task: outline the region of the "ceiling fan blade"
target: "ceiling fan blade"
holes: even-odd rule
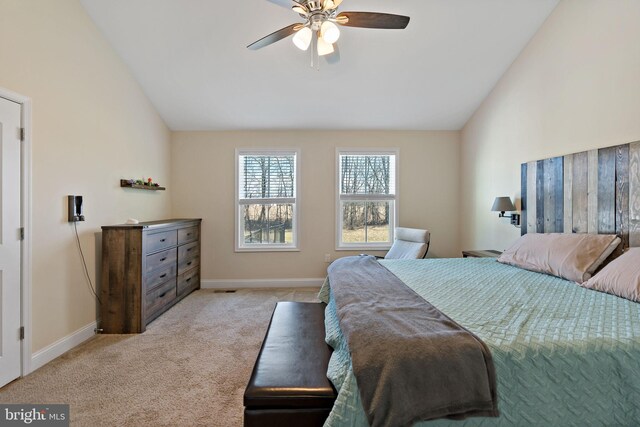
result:
[[[305,26],[302,24],[296,23],[283,28],[266,36],[247,46],[250,50],[257,50],[271,44],[290,36]]]
[[[336,21],[340,24],[345,26],[365,28],[394,29],[402,29],[406,28],[410,20],[410,17],[399,15],[369,12],[342,12],[336,17]],[[344,18],[347,18],[346,23]]]
[[[327,63],[332,65],[337,63],[341,60],[339,48],[337,43],[334,43],[333,46],[334,50],[333,52],[329,54],[324,56],[324,57],[327,62]]]
[[[333,10],[337,8],[342,2],[342,0],[325,0],[323,4],[324,11],[325,10]]]

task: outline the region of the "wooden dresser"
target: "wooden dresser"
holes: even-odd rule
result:
[[[102,270],[100,294],[100,319],[99,326],[103,333],[140,333],[145,331],[147,325],[191,292],[200,288],[200,231],[201,219],[173,219],[160,221],[144,222],[133,225],[102,226]]]

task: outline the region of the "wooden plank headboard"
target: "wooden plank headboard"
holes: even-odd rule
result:
[[[521,164],[521,186],[522,234],[559,232],[573,233],[616,234],[622,239],[621,249],[640,246],[640,141],[633,143],[598,149],[552,158],[525,163]]]

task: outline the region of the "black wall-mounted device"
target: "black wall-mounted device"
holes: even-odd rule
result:
[[[79,196],[69,195],[68,198],[68,222],[76,222],[85,220],[83,213],[83,196]]]

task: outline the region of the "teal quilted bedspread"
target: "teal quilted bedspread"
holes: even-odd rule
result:
[[[501,264],[489,258],[414,260],[381,260],[382,264],[420,295],[460,324],[479,336],[491,349],[497,374],[500,418],[474,418],[461,421],[440,420],[418,423],[417,426],[640,426],[640,305],[614,296],[582,288],[571,282]],[[334,427],[368,425],[351,365],[349,350],[339,327],[335,305],[331,299],[330,285],[327,281],[320,292],[320,300],[327,302],[326,317],[327,343],[334,348],[327,375],[338,390],[338,398],[325,426]]]

